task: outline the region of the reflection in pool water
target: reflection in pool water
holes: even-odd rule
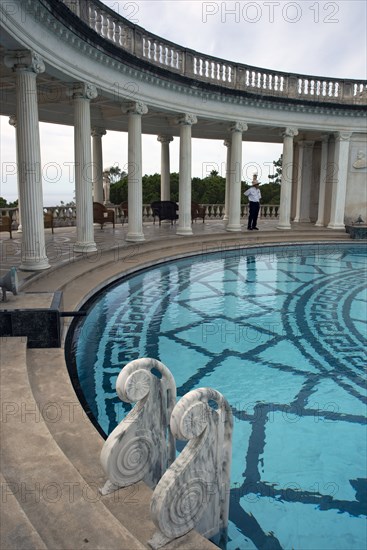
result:
[[[366,547],[366,412],[365,353],[367,325],[366,314],[366,250],[364,245],[294,246],[225,251],[171,262],[129,277],[103,292],[91,303],[88,315],[78,326],[74,334],[75,361],[79,379],[86,400],[95,418],[105,433],[109,433],[130,407],[121,403],[115,392],[115,382],[122,365],[139,357],[155,357],[168,366],[176,380],[179,397],[195,387],[210,386],[224,394],[233,409],[234,425],[230,517],[228,549],[360,550]]]

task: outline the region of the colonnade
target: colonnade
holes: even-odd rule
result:
[[[50,267],[45,251],[41,170],[41,160],[36,79],[45,69],[43,61],[36,53],[28,51],[15,51],[5,56],[5,65],[16,72],[16,116],[9,121],[16,128],[19,196],[19,208],[22,222],[23,248],[20,270],[42,270]],[[84,82],[75,84],[68,94],[74,106],[74,127],[76,206],[77,233],[74,252],[81,253],[97,250],[94,238],[92,200],[103,202],[103,158],[102,137],[107,133],[105,128],[91,127],[91,101],[97,97],[97,91],[94,85]],[[310,221],[310,206],[312,187],[313,156],[315,141],[294,139],[299,133],[299,128],[287,127],[279,130],[283,138],[283,162],[278,229],[291,230],[291,220],[297,222]],[[327,227],[334,229],[344,228],[344,216],[349,147],[351,133],[339,132],[335,134],[321,135],[317,142],[321,144],[316,226],[325,226],[325,208],[327,179],[331,181],[331,201]],[[148,106],[138,100],[121,107],[128,120],[128,197],[129,219],[126,240],[135,242],[144,240],[142,213],[142,119],[148,112]],[[227,149],[224,227],[231,232],[241,231],[240,209],[241,200],[242,150],[242,135],[249,128],[245,121],[229,121],[224,143]],[[180,148],[179,155],[179,219],[177,229],[177,235],[191,235],[191,168],[192,126],[198,122],[197,116],[191,113],[176,114],[175,122],[179,129]],[[161,144],[161,200],[170,200],[170,161],[169,146],[173,139],[171,135],[159,135],[157,139]],[[330,135],[334,141],[333,166],[337,167],[337,174],[330,175],[329,149]],[[296,153],[297,162],[293,161]]]

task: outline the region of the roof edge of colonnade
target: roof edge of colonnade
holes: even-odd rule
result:
[[[206,89],[233,95],[241,95],[280,102],[302,103],[306,105],[320,105],[355,109],[367,104],[367,80],[357,79],[345,79],[285,72],[236,63],[204,54],[164,39],[131,22],[97,0],[90,0],[84,4],[88,9],[77,16],[68,4],[78,5],[78,1],[56,0],[57,10],[53,13],[63,17],[64,21],[70,23],[75,32],[77,26],[86,38],[101,47],[108,54],[119,57],[123,56],[124,61],[148,71],[154,70],[160,76],[191,84],[196,83]],[[125,47],[120,47],[121,39],[118,31],[126,33]],[[40,0],[46,4],[50,4],[50,0]]]
[[[6,33],[22,47],[34,50],[42,55],[52,74],[63,74],[70,86],[73,81],[84,80],[93,83],[110,99],[144,101],[156,108],[177,112],[194,112],[202,117],[232,120],[244,117],[250,123],[272,124],[279,127],[293,124],[310,129],[321,130],[318,114],[327,115],[329,119],[322,121],[324,131],[341,130],[348,127],[351,131],[363,132],[364,107],[367,103],[367,81],[337,79],[286,73],[237,64],[205,55],[164,40],[121,17],[97,0],[90,0],[84,4],[88,6],[88,14],[80,17],[64,4],[71,0],[13,0],[11,13],[6,12],[5,3],[0,9],[1,23]],[[48,42],[51,36],[50,27],[55,38],[65,47],[65,51]],[[41,24],[44,30],[43,41],[36,38]],[[11,106],[5,102],[2,114],[10,114]],[[259,114],[259,108],[271,114],[271,121],[264,119],[264,112]],[[76,62],[70,56],[71,50],[74,54]],[[2,52],[6,54],[6,41]],[[114,84],[121,87],[116,92]],[[242,112],[245,105],[248,112]],[[177,99],[181,94],[184,99]]]

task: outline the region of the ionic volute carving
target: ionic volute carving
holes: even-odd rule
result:
[[[185,395],[177,404],[172,413],[170,425],[174,438],[189,441],[179,456],[163,476],[154,491],[151,502],[151,516],[158,530],[148,544],[154,549],[158,549],[172,540],[182,536],[194,528],[205,537],[209,538],[227,528],[228,520],[230,476],[233,420],[229,404],[218,391],[208,388],[200,388]],[[211,407],[214,401],[217,408]]]
[[[101,463],[108,479],[101,491],[102,495],[112,492],[121,487],[125,487],[143,480],[153,489],[169,465],[173,462],[175,455],[175,442],[169,426],[170,417],[176,401],[176,386],[172,375],[165,365],[154,359],[144,358],[132,361],[124,367],[117,378],[116,385],[117,394],[122,401],[130,403],[136,403],[134,407],[118,426],[114,429],[105,442],[101,452]],[[154,375],[154,370],[162,377]]]
[[[90,83],[86,82],[79,82],[74,84],[72,89],[67,91],[67,96],[76,99],[78,98],[90,100],[95,99],[98,95],[96,86]]]
[[[142,102],[138,101],[134,102],[131,102],[127,104],[128,105],[122,107],[122,111],[131,114],[140,115],[144,115],[148,113],[148,108],[146,104]]]
[[[335,136],[336,141],[341,141],[341,142],[345,141],[349,141],[352,135],[352,133],[350,132],[341,131],[334,134]]]
[[[287,137],[292,138],[298,135],[298,129],[294,127],[286,127],[281,133],[281,134],[283,138]]]
[[[229,127],[229,131],[230,133],[237,132],[243,133],[243,132],[247,131],[248,127],[249,126],[245,123],[240,121],[236,121]]]
[[[105,129],[103,128],[97,127],[93,127],[91,130],[91,136],[94,137],[103,137],[107,133]]]
[[[17,119],[16,115],[10,115],[9,120],[9,125],[13,126],[15,129],[17,126]]]
[[[173,136],[167,135],[158,135],[157,137],[157,141],[161,142],[163,144],[168,144],[174,140]]]
[[[39,54],[32,50],[11,50],[13,51],[8,51],[4,57],[4,63],[6,67],[11,68],[15,70],[25,70],[39,74],[45,72],[45,65],[42,58]]]
[[[175,119],[176,124],[181,125],[187,125],[191,126],[197,123],[197,119],[196,115],[189,113],[185,113],[180,115]]]

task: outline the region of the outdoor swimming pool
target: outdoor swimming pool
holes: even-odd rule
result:
[[[209,386],[221,392],[230,403],[234,416],[233,453],[231,483],[230,518],[227,549],[306,550],[363,550],[366,546],[366,408],[367,260],[365,244],[333,244],[327,245],[297,245],[229,250],[222,248],[212,253],[169,262],[128,277],[102,292],[88,304],[89,314],[75,327],[72,345],[75,367],[85,400],[96,421],[107,435],[131,408],[118,399],[115,389],[117,375],[126,363],[140,357],[152,357],[160,360],[170,369],[176,381],[179,397],[195,388]]]

